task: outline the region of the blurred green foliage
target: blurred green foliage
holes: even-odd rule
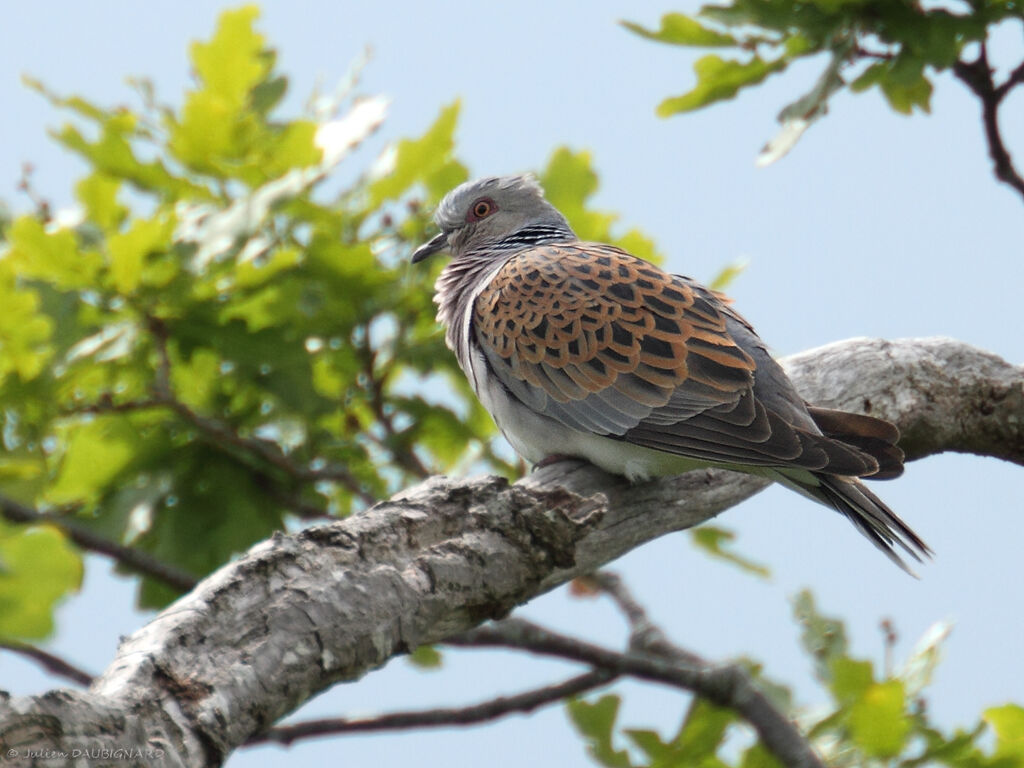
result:
[[[856,92],[877,88],[896,112],[910,115],[915,109],[928,113],[935,75],[953,68],[971,43],[983,43],[995,27],[1008,20],[1024,20],[1024,5],[1018,0],[973,0],[965,4],[920,3],[912,0],[731,0],[702,6],[696,14],[666,13],[655,30],[630,21],[623,23],[626,28],[646,38],[671,45],[731,51],[728,58],[712,52],[695,61],[696,84],[682,95],[666,98],[656,110],[663,117],[699,109],[736,96],[741,89],[751,87],[807,58],[823,56],[828,60],[813,89],[783,109],[778,119],[793,130],[775,140],[783,146],[765,149],[769,161],[788,150],[808,124],[826,113],[829,98],[844,87]]]
[[[318,98],[314,116],[289,119],[278,114],[288,83],[255,23],[259,12],[251,6],[224,13],[211,39],[190,46],[195,81],[177,109],[160,103],[148,82],[136,81],[141,107],[107,109],[78,96],[60,97],[33,80],[27,83],[74,118],[52,135],[87,164],[89,171],[75,187],[78,213],[54,216],[47,206],[5,222],[0,272],[0,494],[51,515],[56,526],[0,528],[5,607],[0,613],[0,634],[35,638],[50,632],[53,602],[80,583],[80,558],[58,532],[64,518],[200,577],[295,518],[342,517],[431,474],[476,468],[513,475],[521,468],[495,451],[493,423],[471,393],[435,321],[431,285],[442,260],[425,269],[407,265],[409,249],[430,236],[429,212],[444,193],[468,177],[453,151],[459,104],[447,105],[423,135],[388,147],[380,158],[359,158],[369,171],[338,173],[354,180],[341,185],[333,176],[384,118],[385,101],[348,95]],[[583,236],[611,240],[614,215],[591,210],[586,203],[598,184],[587,154],[560,149],[541,174]],[[158,608],[177,594],[158,580],[146,577],[141,584],[141,605]],[[653,257],[652,243],[633,230],[619,241]]]
[[[896,669],[878,671],[872,662],[850,656],[843,622],[820,614],[809,592],[804,591],[793,600],[794,615],[801,626],[803,650],[814,664],[815,676],[827,693],[829,704],[809,711],[795,707],[788,689],[762,677],[756,664],[750,670],[772,699],[798,723],[825,764],[837,768],[916,768],[920,766],[948,766],[952,768],[1017,768],[1024,764],[1024,708],[1013,703],[984,710],[978,723],[968,730],[943,731],[931,722],[925,693],[939,660],[941,645],[952,627],[938,623],[919,641],[904,664]],[[666,739],[655,731],[622,727],[617,720],[622,697],[606,693],[591,700],[576,699],[567,704],[568,716],[583,738],[589,755],[598,765],[619,768],[776,768],[780,764],[756,740],[751,744],[751,729],[734,713],[697,698],[692,701],[677,732]]]

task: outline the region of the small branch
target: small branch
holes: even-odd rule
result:
[[[590,582],[612,599],[627,618],[631,629],[629,646],[630,650],[671,659],[675,659],[694,666],[706,664],[700,657],[671,643],[661,628],[651,621],[645,609],[627,588],[619,575],[608,571],[601,571],[583,579]]]
[[[23,163],[21,170],[22,172],[17,187],[18,190],[26,195],[35,208],[35,215],[44,223],[49,223],[52,219],[52,208],[51,203],[36,192],[33,186],[31,179],[35,169],[31,163]]]
[[[79,685],[87,687],[92,683],[94,676],[78,667],[51,653],[30,645],[11,641],[0,641],[0,649],[7,650],[35,661],[49,673],[69,680]]]
[[[393,418],[385,412],[384,403],[384,388],[386,377],[378,377],[375,370],[376,358],[376,353],[369,345],[369,335],[367,333],[365,343],[359,348],[363,358],[363,372],[367,379],[367,385],[374,414],[383,427],[387,436],[391,438],[397,437],[397,431],[394,426]],[[413,450],[399,452],[377,440],[378,444],[390,453],[398,464],[409,473],[420,479],[428,478],[432,473],[421,461]]]
[[[315,470],[295,462],[275,443],[260,438],[243,436],[224,423],[198,414],[174,395],[170,376],[171,362],[167,346],[168,334],[162,322],[154,318],[148,318],[148,327],[154,339],[159,360],[155,385],[155,400],[168,406],[181,418],[195,427],[219,446],[229,445],[282,470],[295,480],[302,482],[315,482],[323,480],[331,480],[339,482],[369,507],[378,500],[375,496],[361,487],[361,483],[343,466],[332,464]]]
[[[689,663],[678,658],[668,659],[634,652],[620,653],[556,633],[522,620],[510,619],[469,631],[446,641],[450,644],[465,647],[505,647],[580,662],[608,672],[665,684],[692,692],[717,705],[730,708],[742,715],[756,730],[762,743],[782,764],[791,768],[825,768],[799,730],[751,681],[748,674],[740,667]]]
[[[1015,168],[1011,157],[1003,142],[998,123],[998,110],[1003,99],[1011,89],[1024,80],[1024,64],[1017,67],[1003,84],[997,88],[992,80],[992,70],[989,64],[986,47],[983,43],[978,57],[974,62],[957,61],[953,66],[953,72],[981,101],[983,123],[986,139],[996,178],[1012,187],[1024,198],[1024,180]]]
[[[273,742],[289,745],[300,739],[345,733],[474,725],[496,720],[514,713],[529,713],[541,707],[600,687],[614,680],[616,675],[602,669],[577,676],[563,682],[510,696],[503,696],[478,704],[460,708],[445,708],[391,713],[372,718],[358,719],[333,718],[313,720],[273,728],[247,742],[248,745]]]
[[[162,582],[181,593],[188,593],[198,584],[198,579],[188,572],[163,562],[139,550],[124,546],[98,535],[89,528],[63,516],[40,512],[5,496],[0,496],[0,510],[5,518],[13,522],[36,524],[51,524],[63,531],[68,538],[83,549],[105,555],[132,570]]]
[[[853,54],[856,58],[861,59],[867,58],[879,61],[889,61],[895,58],[895,54],[891,52],[881,51],[875,51],[867,49],[858,44],[853,50]]]
[[[1018,85],[1024,83],[1024,61],[1010,73],[1005,81],[994,89],[996,97],[1000,102],[1007,96],[1010,91]]]
[[[168,407],[167,402],[161,399],[155,398],[120,402],[116,402],[107,394],[94,403],[79,405],[68,409],[62,410],[60,415],[66,417],[91,414],[120,413],[127,413]]]

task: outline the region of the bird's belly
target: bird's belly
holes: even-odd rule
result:
[[[550,456],[570,456],[582,458],[611,473],[622,475],[633,481],[659,476],[677,475],[697,468],[712,466],[709,462],[680,456],[635,445],[616,438],[580,431],[566,426],[527,407],[511,396],[492,378],[492,384],[478,390],[479,398],[515,451],[527,462],[535,464]]]

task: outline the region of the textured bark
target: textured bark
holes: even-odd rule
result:
[[[470,479],[434,478],[347,520],[268,540],[219,570],[122,643],[114,660],[86,692],[55,691],[35,696],[0,699],[0,749],[67,752],[46,765],[74,764],[73,749],[142,750],[135,758],[117,759],[117,765],[217,765],[238,746],[333,683],[354,680],[396,655],[504,615],[530,598],[599,567],[651,538],[698,524],[763,488],[762,479],[710,470],[634,486],[575,460],[550,465],[513,485],[494,477]],[[910,459],[949,450],[974,452],[1024,464],[1024,369],[950,339],[891,341],[858,339],[834,344],[783,361],[798,386],[813,403],[864,411],[895,420],[906,435],[903,444]],[[144,750],[162,749],[158,759]]]

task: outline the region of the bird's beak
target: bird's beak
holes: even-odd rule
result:
[[[417,248],[412,255],[411,260],[412,263],[419,263],[432,255],[448,248],[448,233],[442,231],[430,240]]]

